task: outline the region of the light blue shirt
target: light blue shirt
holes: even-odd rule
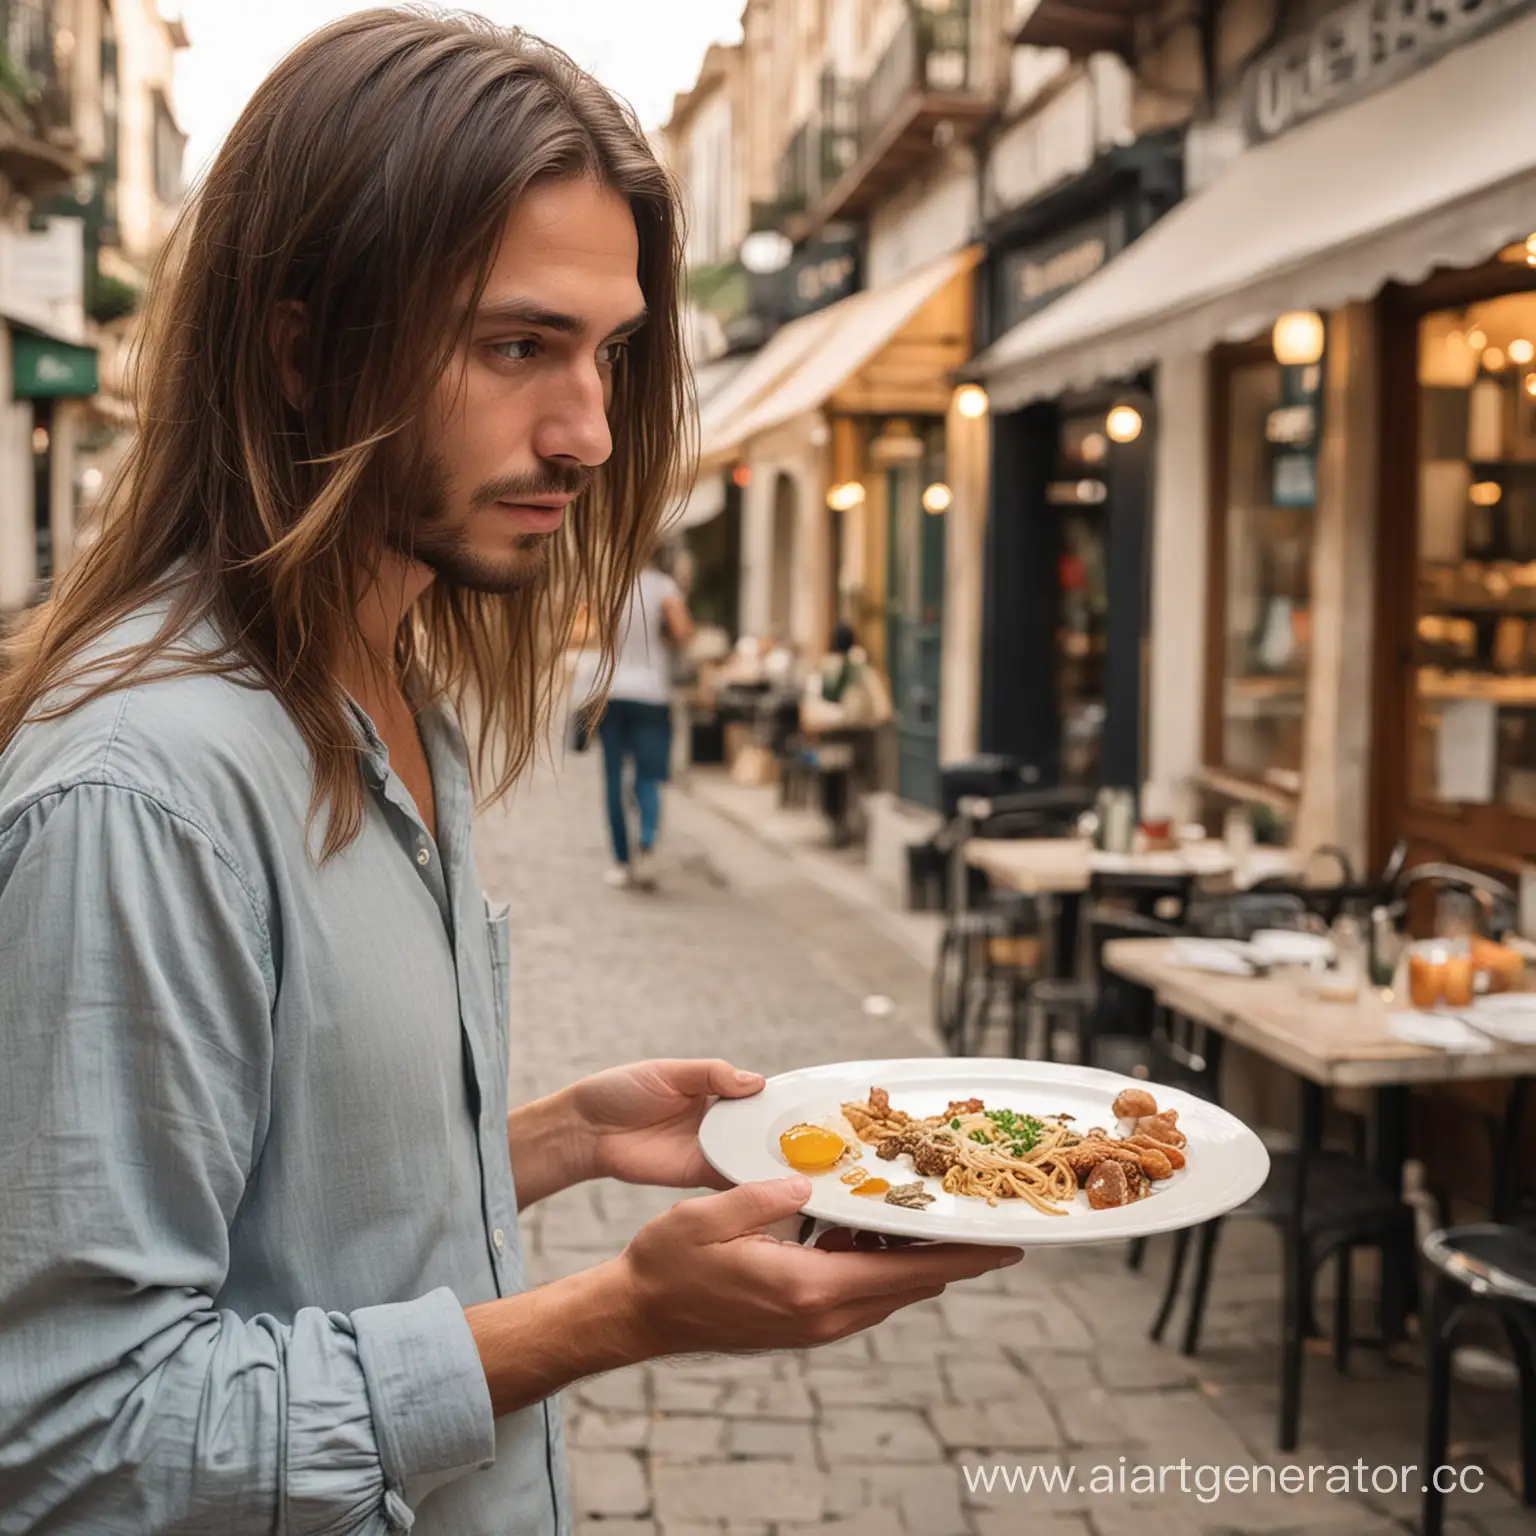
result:
[[[485,903],[471,856],[472,795],[463,740],[449,709],[428,709],[421,723],[435,788],[438,838],[434,844],[367,717],[355,713],[368,806],[361,836],[324,866],[315,859],[323,822],[306,834],[312,778],[302,738],[270,692],[207,675],[147,682],[24,729],[0,758],[0,1532],[373,1536],[564,1536],[570,1527],[558,1409],[551,1402],[494,1420],[485,1375],[462,1309],[526,1287],[507,1137],[508,920]],[[132,619],[112,643],[152,632],[154,614]]]

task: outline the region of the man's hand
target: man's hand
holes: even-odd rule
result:
[[[758,1074],[740,1071],[723,1060],[652,1060],[606,1071],[578,1081],[566,1091],[588,1149],[589,1177],[609,1177],[630,1183],[674,1188],[729,1187],[709,1166],[698,1147],[698,1128],[714,1097],[746,1097],[761,1091],[764,1079]]]
[[[797,1176],[742,1186],[721,1194],[684,1201],[642,1228],[618,1261],[629,1303],[623,1310],[642,1356],[703,1352],[745,1352],[808,1347],[827,1343],[877,1324],[901,1308],[940,1295],[948,1284],[1016,1263],[1023,1257],[1020,1250],[944,1244],[881,1253],[827,1252],[769,1238],[763,1229],[796,1212],[812,1192],[809,1180]]]

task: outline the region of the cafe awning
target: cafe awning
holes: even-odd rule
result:
[[[878,411],[919,409],[937,389],[947,394],[947,373],[964,359],[969,322],[969,292],[951,293],[951,285],[966,278],[981,254],[977,247],[947,254],[890,284],[854,295],[782,328],[719,398],[725,410],[704,413],[702,459],[706,467],[734,456],[748,441],[822,405],[869,373],[864,389],[854,388],[846,408]]]
[[[1131,375],[1162,357],[1193,353],[1262,331],[1287,309],[1327,310],[1369,297],[1388,281],[1415,283],[1437,268],[1475,265],[1536,228],[1536,91],[1531,84],[1531,61],[1536,58],[1536,15],[1505,26],[1358,104],[1336,110],[1242,155],[1206,189],[1180,205],[1094,277],[1002,337],[965,370],[985,382],[997,408],[1007,410],[1075,388]]]

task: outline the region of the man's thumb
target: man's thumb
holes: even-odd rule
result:
[[[700,1220],[700,1235],[706,1241],[721,1242],[759,1231],[798,1211],[810,1197],[812,1187],[808,1178],[798,1175],[747,1184],[693,1202]]]

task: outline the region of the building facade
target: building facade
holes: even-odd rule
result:
[[[67,566],[96,499],[120,457],[131,421],[121,363],[148,272],[180,202],[182,138],[173,113],[173,56],[188,41],[179,23],[165,18],[154,0],[4,0],[0,5],[0,108],[7,130],[0,138],[0,308],[5,396],[0,409],[0,618],[36,600]]]

